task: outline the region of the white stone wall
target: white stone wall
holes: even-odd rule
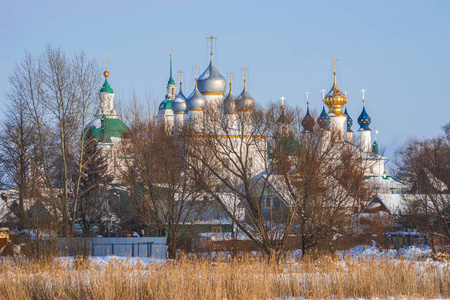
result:
[[[336,136],[338,141],[343,141],[345,140],[346,128],[346,119],[348,119],[344,116],[332,116],[330,115],[331,122],[330,127],[331,125],[331,129]]]
[[[358,132],[360,133],[360,147],[361,151],[366,152],[371,152],[372,149],[370,148],[372,147],[371,140],[371,130],[361,130],[361,128]]]

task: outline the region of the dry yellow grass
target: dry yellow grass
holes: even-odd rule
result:
[[[282,264],[268,264],[255,258],[246,258],[238,261],[213,261],[205,259],[181,259],[167,263],[142,266],[119,261],[103,266],[97,266],[82,260],[69,269],[66,263],[44,262],[16,262],[0,263],[0,299],[272,299],[290,297],[321,299],[326,298],[371,297],[424,297],[429,298],[450,297],[450,266],[442,264],[436,267],[432,262],[412,262],[397,260],[361,260],[357,262],[332,258],[323,258],[313,261],[290,262]]]

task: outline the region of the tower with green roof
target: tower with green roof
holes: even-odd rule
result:
[[[96,138],[100,147],[102,154],[106,156],[108,164],[108,173],[114,176],[118,175],[115,168],[117,156],[117,148],[125,134],[129,131],[129,127],[121,120],[119,118],[117,110],[114,107],[114,98],[115,94],[108,81],[109,71],[108,73],[106,64],[107,60],[105,58],[105,70],[103,74],[105,77],[105,81],[99,92],[100,105],[94,119],[86,128],[84,138],[92,135]]]
[[[176,85],[172,73],[172,52],[170,52],[170,75],[167,86],[167,93],[164,100],[160,104],[158,110],[158,119],[159,123],[165,127],[168,132],[170,132],[173,130],[174,122],[174,114],[172,108],[172,103],[174,99],[175,99],[177,95],[176,90]]]

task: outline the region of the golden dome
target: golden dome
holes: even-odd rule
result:
[[[336,79],[336,71],[334,71],[334,83],[331,89],[325,97],[324,96],[323,103],[328,107],[330,115],[331,113],[335,115],[338,116],[344,117],[346,116],[344,112],[343,111],[343,107],[347,102],[347,98],[344,93],[341,92],[337,86]]]
[[[104,71],[103,75],[104,75],[106,79],[109,75],[109,72],[108,71]]]

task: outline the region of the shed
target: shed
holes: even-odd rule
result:
[[[0,227],[0,249],[7,245],[9,238],[9,228],[5,227]]]

